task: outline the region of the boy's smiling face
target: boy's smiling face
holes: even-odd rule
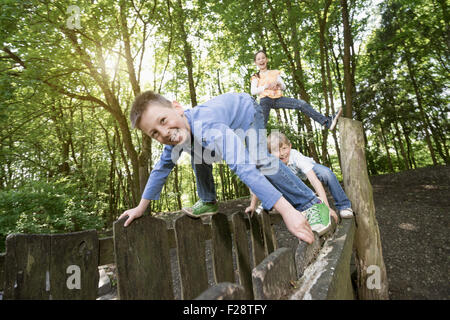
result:
[[[283,163],[287,165],[287,163],[288,163],[291,150],[291,144],[284,144],[284,143],[278,148],[274,148],[276,149],[271,151],[272,155],[279,158]]]
[[[154,104],[146,108],[142,115],[139,125],[140,129],[147,135],[163,144],[170,145],[176,145],[184,143],[190,136],[190,127],[188,121],[184,115],[184,111],[182,107],[178,102],[174,101],[171,108],[158,104]]]

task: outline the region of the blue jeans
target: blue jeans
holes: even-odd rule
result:
[[[264,124],[266,127],[269,116],[271,109],[278,109],[282,108],[287,109],[295,109],[299,110],[310,118],[319,123],[323,126],[329,128],[332,122],[331,117],[327,117],[318,112],[314,109],[305,101],[300,99],[296,99],[285,97],[275,98],[265,97],[260,99],[260,104],[262,108],[264,119]]]
[[[335,202],[335,205],[338,210],[342,210],[344,209],[351,208],[351,203],[341,186],[335,174],[327,167],[320,164],[314,164],[313,170],[316,175],[321,182],[327,186]]]
[[[213,168],[211,164],[202,163],[200,164],[194,164],[193,161],[194,157],[192,156],[191,164],[195,174],[197,187],[197,192],[200,199],[204,202],[216,202],[216,193],[213,175],[212,172]]]
[[[250,126],[249,130],[253,130],[257,137],[256,150],[248,150],[251,155],[256,158],[256,166],[260,171],[294,208],[300,211],[304,211],[313,205],[320,202],[311,189],[306,186],[301,179],[296,176],[281,160],[268,153],[263,113],[261,106],[256,103],[254,105],[256,110],[253,121]],[[215,193],[214,182],[212,172],[212,165],[208,164],[192,164],[196,175],[198,195],[200,199],[206,202],[210,202],[215,200]],[[247,135],[246,141],[248,149],[249,143]],[[265,207],[266,210],[273,209]]]

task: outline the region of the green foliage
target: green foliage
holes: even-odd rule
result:
[[[100,229],[105,225],[102,216],[105,210],[105,197],[94,196],[93,192],[86,192],[79,184],[70,182],[67,178],[53,181],[32,181],[18,188],[0,191],[0,252],[7,234],[14,233],[59,233],[79,231],[89,229]]]

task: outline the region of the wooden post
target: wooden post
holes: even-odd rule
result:
[[[289,292],[291,288],[291,283],[297,279],[297,274],[294,259],[294,255],[291,248],[280,248],[273,252],[267,257],[257,266],[252,271],[252,277],[253,289],[255,300],[279,300]]]
[[[276,237],[275,237],[271,223],[271,219],[269,215],[269,213],[264,210],[263,210],[260,215],[261,219],[261,222],[263,230],[264,245],[265,251],[265,255],[267,256],[269,255],[277,249]]]
[[[66,234],[48,234],[44,235],[26,234],[12,234],[7,237],[6,242],[5,271],[5,299],[73,300],[78,299],[84,300],[89,299],[96,300],[99,274],[98,269],[98,239],[96,230],[90,230]]]
[[[264,240],[262,226],[258,218],[257,214],[253,214],[252,216],[247,216],[249,217],[250,227],[251,242],[252,248],[252,253],[253,265],[256,266],[265,258]]]
[[[126,217],[115,222],[113,226],[114,234],[114,248],[118,279],[118,291],[119,299],[124,300],[150,299],[155,300],[174,300],[173,292],[171,266],[169,251],[169,242],[168,238],[167,225],[165,221],[151,216],[145,216],[136,220],[130,225],[126,227],[123,226]]]
[[[235,251],[239,276],[239,284],[244,287],[247,300],[253,300],[253,294],[250,255],[248,245],[247,231],[246,224],[243,211],[232,214],[233,236],[235,247]]]
[[[216,283],[227,282],[233,283],[234,281],[233,255],[232,250],[232,237],[229,223],[225,214],[219,213],[211,217],[212,240],[212,251],[214,279]]]
[[[379,228],[375,215],[372,187],[370,183],[367,168],[365,153],[362,123],[358,121],[346,118],[339,118],[340,142],[342,159],[342,170],[345,190],[352,204],[356,220],[356,228],[354,246],[356,250],[356,261],[358,276],[358,293],[359,299],[388,299],[388,285],[385,265],[383,259]]]
[[[179,266],[181,282],[181,296],[182,300],[187,300],[195,298],[209,287],[205,252],[205,236],[203,232],[204,230],[202,219],[194,219],[184,214],[175,221],[175,231]]]

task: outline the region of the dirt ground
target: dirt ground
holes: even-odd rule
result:
[[[386,267],[389,284],[389,298],[395,300],[426,299],[435,300],[450,299],[450,240],[449,236],[450,226],[450,166],[439,166],[406,171],[398,173],[375,176],[371,177],[376,211],[376,216],[379,226],[383,250],[383,255]],[[250,202],[246,199],[242,199],[220,204],[220,212],[232,213],[244,208]],[[289,236],[277,234],[277,239],[289,243]],[[285,230],[275,228],[275,230],[285,234]]]
[[[395,174],[375,176],[371,178],[376,209],[376,215],[380,230],[384,260],[386,265],[389,284],[389,294],[391,299],[450,299],[450,240],[449,236],[450,226],[450,166],[438,166],[407,171]]]

